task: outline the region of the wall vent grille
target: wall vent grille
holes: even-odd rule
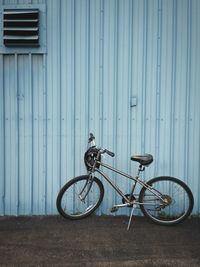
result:
[[[12,9],[7,9],[3,11],[3,36],[4,44],[5,46],[20,47],[38,47],[39,45],[39,10],[37,9],[19,9],[16,10]]]

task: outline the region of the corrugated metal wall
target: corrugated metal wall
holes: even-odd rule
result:
[[[56,1],[50,0],[34,1],[0,0],[1,11],[4,5],[18,5],[45,4],[47,12],[46,23],[47,53],[17,53],[10,50],[10,54],[0,54],[0,214],[56,214],[55,200],[59,189],[68,179],[85,172],[83,157],[89,131],[94,131],[98,144],[116,152],[116,158],[105,160],[127,172],[134,173],[137,165],[129,160],[131,154],[147,152],[154,154],[155,162],[146,170],[145,179],[164,174],[178,177],[189,185],[194,193],[195,201],[194,214],[200,213],[200,169],[199,165],[200,159],[200,88],[200,34],[199,30],[200,20],[200,0],[64,0]],[[99,213],[109,214],[109,209],[113,204],[121,200],[105,182],[106,194]],[[113,179],[126,191],[131,184],[123,178],[112,175]],[[138,104],[131,108],[134,103]]]

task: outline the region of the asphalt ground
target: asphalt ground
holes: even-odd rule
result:
[[[30,217],[0,217],[0,266],[89,266],[93,267],[98,266],[112,266],[119,267],[128,266],[143,266],[147,267],[162,266],[171,267],[175,266],[188,267],[193,266],[200,267],[200,219],[197,218],[189,219],[179,225],[169,227],[156,225],[143,217],[134,217],[129,231],[126,230],[128,221],[128,217],[120,216],[116,217],[112,216],[105,216],[101,217],[91,216],[85,219],[77,221],[66,220],[58,216],[34,216]]]

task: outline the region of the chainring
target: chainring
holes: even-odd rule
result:
[[[130,194],[125,194],[126,197],[131,200],[131,201],[132,203],[135,199],[136,200],[135,196],[133,195],[132,194],[131,199],[130,198]],[[128,202],[123,198],[122,199],[122,203],[125,204]],[[133,204],[132,204],[127,207],[133,207]]]

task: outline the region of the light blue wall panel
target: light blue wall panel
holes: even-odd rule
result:
[[[145,179],[162,174],[176,176],[188,183],[194,194],[195,200],[194,215],[200,212],[199,182],[200,170],[199,164],[200,158],[200,101],[200,55],[199,51],[200,43],[199,27],[200,23],[200,0],[194,0],[26,0],[1,0],[0,5],[19,5],[46,4],[47,48],[43,53],[16,53],[11,50],[10,54],[0,54],[0,214],[56,214],[55,200],[60,187],[73,176],[85,173],[83,158],[89,132],[94,131],[98,144],[116,152],[116,157],[103,160],[133,174],[138,166],[129,160],[131,154],[148,152],[154,155],[155,160],[143,176]],[[105,198],[97,214],[109,214],[110,207],[117,202],[121,202],[121,198],[115,194],[110,186],[104,182],[105,190]],[[126,192],[130,187],[130,182],[121,177],[108,172],[116,183]],[[121,214],[128,214],[127,210],[121,210]]]
[[[4,110],[4,94],[3,85],[4,87],[3,80],[3,57],[4,56],[0,55],[0,89],[1,87],[0,94],[0,115],[1,113],[0,120],[0,146],[1,150],[0,155],[1,160],[0,161],[0,175],[1,179],[0,199],[0,205],[1,213],[4,213],[4,207],[5,185],[5,179],[4,175],[5,167],[5,157],[4,150],[5,152],[4,145],[4,128],[5,130],[4,123],[4,116],[3,118]]]
[[[7,214],[18,214],[19,204],[19,157],[18,159],[19,151],[18,128],[18,119],[19,121],[18,112],[18,102],[16,101],[18,93],[17,82],[17,55],[13,56],[4,56],[3,63],[3,69],[4,77],[3,82],[4,100],[6,100],[4,103],[4,117],[2,118],[4,122],[4,149],[1,149],[4,160],[4,175],[1,179],[2,182],[4,179],[4,209]]]
[[[61,34],[62,38],[61,47],[62,63],[60,71],[61,78],[60,82],[61,82],[62,97],[61,98],[61,117],[62,121],[61,128],[61,175],[59,183],[60,186],[65,183],[66,179],[66,173],[68,172],[70,177],[74,176],[74,157],[72,153],[75,148],[75,122],[74,118],[75,114],[75,100],[74,96],[75,76],[75,70],[74,72],[75,65],[74,60],[75,50],[74,46],[75,40],[75,35],[74,31],[75,21],[74,17],[75,13],[75,8],[74,1],[62,1],[62,10],[61,15],[62,19],[61,28]]]
[[[40,55],[33,55],[30,62],[30,66],[32,74],[31,88],[32,92],[32,162],[32,195],[31,212],[34,214],[41,214],[46,212],[46,185],[47,181],[46,164],[46,116],[46,96],[45,71],[46,65],[45,58]]]
[[[47,129],[47,145],[46,149],[47,171],[47,188],[46,211],[48,214],[52,214],[55,204],[55,200],[57,188],[59,186],[60,176],[60,155],[61,141],[60,137],[61,123],[61,107],[60,103],[61,97],[61,91],[60,80],[61,66],[60,43],[61,39],[60,30],[60,2],[54,1],[48,1],[47,24],[47,33],[48,53],[46,59],[46,75],[47,79],[46,83],[47,89],[46,103]]]

